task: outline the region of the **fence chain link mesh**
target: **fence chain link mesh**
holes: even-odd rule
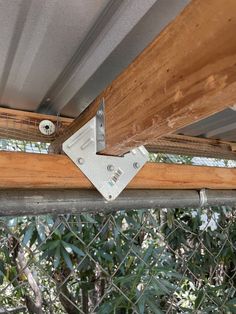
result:
[[[0,218],[0,313],[70,313],[126,314],[167,313],[236,313],[236,209],[224,206],[193,209],[189,208],[136,210],[113,212],[108,214],[54,215],[27,217]],[[214,166],[235,167],[234,161],[230,161],[162,154],[150,154],[150,161]],[[47,147],[30,142],[17,143],[18,150],[42,153],[47,152]],[[5,141],[6,149],[12,150],[13,141]]]
[[[0,313],[32,313],[56,313],[219,313],[235,313],[236,299],[236,262],[235,258],[236,242],[236,210],[224,206],[223,208],[185,209],[156,209],[111,213],[107,215],[99,214],[93,215],[89,214],[14,218],[8,219],[2,218],[0,222],[1,230],[0,277],[1,281],[0,298]]]

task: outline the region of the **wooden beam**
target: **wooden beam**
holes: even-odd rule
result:
[[[44,115],[36,113],[9,109],[4,108],[0,108],[0,138],[1,138],[41,142],[47,142],[49,143],[55,140],[56,136],[60,136],[67,128],[74,119],[48,115]],[[236,144],[210,139],[204,139],[179,135],[171,135],[166,137],[156,139],[155,142],[147,147],[150,152],[169,153],[193,156],[199,156],[232,159],[236,159],[236,153],[232,151],[232,146]],[[50,136],[44,136],[39,131],[39,123],[44,119],[53,121],[56,126],[56,133]]]
[[[68,189],[72,188],[81,189],[93,189],[93,185],[90,182],[84,175],[73,163],[69,158],[63,155],[45,155],[24,153],[8,152],[0,152],[0,171],[1,175],[0,186],[1,189],[17,188],[26,189],[41,189],[45,188],[60,189]],[[236,169],[199,166],[169,164],[147,163],[130,183],[127,188],[130,189],[199,189],[203,188],[216,189],[236,189]]]
[[[61,138],[54,143],[54,147],[60,146],[63,141],[88,121],[95,113],[101,100],[105,99],[106,107],[105,111],[106,123],[106,148],[104,153],[113,154],[121,154],[140,144],[152,145],[156,138],[168,135],[192,123],[214,114],[235,103],[236,99],[236,43],[235,39],[236,19],[236,0],[193,0],[176,19],[167,27],[162,32],[135,60],[127,69],[112,82],[68,129]]]
[[[152,145],[147,146],[148,151],[156,153],[166,153],[184,155],[189,156],[208,157],[215,158],[236,160],[235,143],[225,142],[217,140],[194,137],[179,135],[173,135],[175,134],[164,137],[156,139]]]
[[[45,142],[52,142],[56,137],[61,135],[64,129],[69,126],[73,119],[66,118],[49,115],[40,114],[38,113],[15,110],[4,108],[0,108],[0,138],[2,139],[7,138],[22,140],[36,141]],[[42,134],[39,130],[39,123],[43,120],[49,120],[53,122],[56,127],[56,131],[53,135],[47,136]]]

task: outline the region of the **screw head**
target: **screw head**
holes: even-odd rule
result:
[[[80,157],[81,158],[78,158],[77,162],[79,162],[77,163],[81,165],[84,164],[84,159]]]
[[[133,166],[135,169],[139,169],[140,168],[140,164],[138,162],[134,162],[133,165]]]
[[[114,165],[110,164],[107,166],[107,170],[110,171],[114,171],[115,168]]]
[[[102,110],[98,110],[97,115],[97,116],[102,117],[103,115],[103,111]]]

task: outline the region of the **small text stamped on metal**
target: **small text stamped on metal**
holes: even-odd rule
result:
[[[109,181],[109,183],[111,186],[115,186],[113,185],[116,184],[124,172],[119,168],[118,168],[112,176]]]

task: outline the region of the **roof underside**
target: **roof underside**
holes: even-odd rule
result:
[[[39,0],[14,0],[10,1],[0,0],[0,88],[1,106],[17,109],[52,114],[59,114],[70,117],[77,117],[94,99],[122,70],[129,65],[132,61],[188,3],[190,0],[119,0]],[[180,130],[180,134],[213,138],[230,141],[236,141],[236,111],[230,108],[211,117]]]

